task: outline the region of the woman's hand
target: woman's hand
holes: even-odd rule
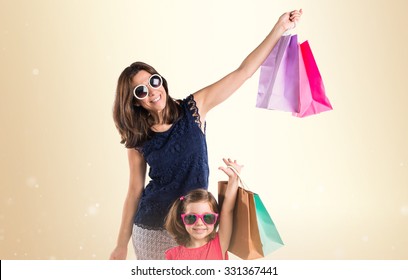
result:
[[[126,260],[127,256],[127,247],[125,246],[121,247],[117,246],[111,254],[109,259],[112,260]]]
[[[277,24],[282,27],[285,31],[295,28],[297,23],[300,19],[303,13],[302,9],[298,10],[292,10],[294,11],[284,13],[278,20]]]

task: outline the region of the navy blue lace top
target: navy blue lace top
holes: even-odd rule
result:
[[[183,114],[181,118],[172,125],[170,129],[164,132],[155,132],[152,138],[143,145],[140,150],[150,168],[149,173],[150,181],[145,188],[142,195],[134,222],[136,225],[146,229],[163,229],[164,219],[168,212],[169,208],[174,201],[192,189],[201,188],[207,189],[209,173],[207,147],[205,136],[200,127],[201,125],[199,114],[193,95],[190,95],[179,103],[183,109]]]

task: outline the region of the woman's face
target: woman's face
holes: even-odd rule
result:
[[[148,96],[144,99],[140,100],[135,97],[137,104],[138,104],[150,112],[150,113],[157,114],[165,108],[166,104],[167,94],[163,86],[156,88],[151,87],[149,83],[149,79],[153,75],[146,71],[141,70],[133,77],[132,82],[132,89],[139,85],[143,85],[147,86],[148,90]]]

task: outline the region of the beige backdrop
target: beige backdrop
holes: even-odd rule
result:
[[[0,21],[0,131],[0,259],[106,259],[114,247],[121,216],[122,204],[127,190],[128,170],[126,152],[115,129],[111,114],[116,82],[121,71],[133,61],[141,60],[153,65],[169,81],[170,93],[177,98],[182,98],[232,71],[263,39],[283,12],[296,8],[304,8],[304,16],[296,31],[302,40],[309,39],[324,80],[328,96],[334,107],[333,111],[302,119],[294,118],[288,113],[255,109],[259,71],[229,100],[212,111],[208,116],[207,133],[211,168],[210,189],[215,192],[217,181],[226,179],[218,169],[222,157],[233,157],[245,164],[244,177],[253,190],[260,194],[278,227],[286,246],[271,254],[270,259],[408,259],[408,104],[406,67],[408,63],[406,17],[406,0],[374,1],[326,1],[316,0],[294,1],[194,1],[190,0],[174,1],[103,1],[1,0]],[[135,258],[130,245],[129,258]]]

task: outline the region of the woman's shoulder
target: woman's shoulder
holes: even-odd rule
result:
[[[180,105],[182,106],[183,105],[188,105],[193,103],[194,101],[195,103],[194,96],[193,94],[189,94],[189,95],[181,99],[175,99],[175,102]]]
[[[191,94],[179,102],[181,102],[181,106],[185,109],[184,110],[190,117],[198,126],[202,131],[205,131],[206,130],[202,128],[202,124],[199,111],[194,94]]]

